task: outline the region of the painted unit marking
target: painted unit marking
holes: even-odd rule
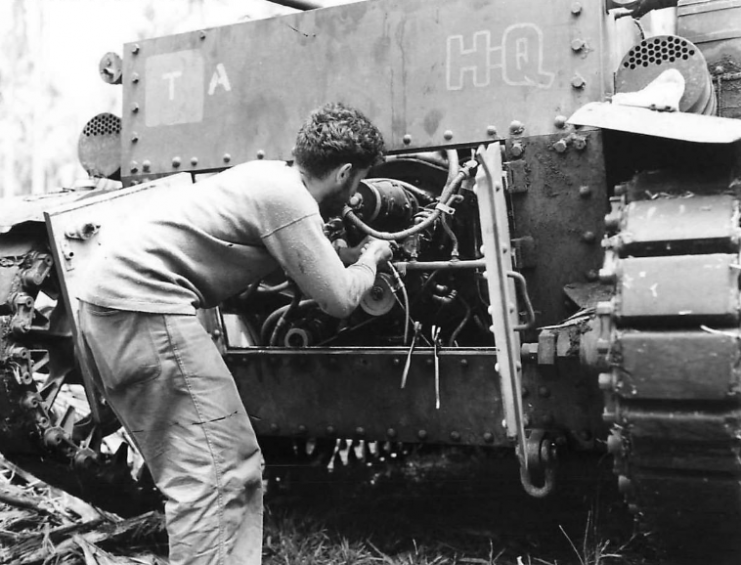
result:
[[[503,83],[512,86],[529,86],[544,89],[551,88],[556,74],[543,69],[544,49],[543,31],[536,25],[529,23],[511,25],[506,28],[499,43],[495,45],[491,31],[485,30],[474,32],[467,47],[464,35],[455,35],[447,37],[447,55],[446,68],[447,90],[463,90],[469,80],[474,87],[480,88],[489,86],[492,81],[492,70],[499,69]]]

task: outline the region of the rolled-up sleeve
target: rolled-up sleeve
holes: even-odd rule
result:
[[[344,266],[329,241],[323,233],[321,220],[319,214],[311,214],[291,222],[263,235],[262,239],[269,252],[277,259],[288,275],[308,297],[315,299],[322,310],[333,317],[344,318],[351,314],[367,291],[372,287],[376,274],[376,264],[364,257],[349,267]]]

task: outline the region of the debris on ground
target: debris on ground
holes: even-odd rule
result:
[[[162,565],[168,562],[162,556],[165,537],[164,517],[161,513],[151,512],[128,519],[103,511],[46,484],[4,459],[0,460],[0,564],[43,565],[51,563],[58,565]]]

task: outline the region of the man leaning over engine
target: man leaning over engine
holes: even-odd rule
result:
[[[383,156],[382,134],[359,111],[332,103],[313,112],[298,133],[293,168],[284,162],[258,161],[241,164],[178,192],[177,201],[146,211],[124,238],[107,241],[90,268],[95,274],[80,293],[80,323],[83,345],[100,373],[95,378],[108,401],[141,452],[158,488],[165,495],[171,564],[260,564],[262,543],[262,507],[261,456],[257,441],[234,381],[214,343],[195,317],[196,309],[213,307],[279,267],[328,314],[343,318],[353,311],[374,282],[377,264],[392,257],[388,242],[370,240],[355,263],[345,268],[325,236],[320,212],[338,213],[372,165]]]

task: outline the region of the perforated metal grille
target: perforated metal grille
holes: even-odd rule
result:
[[[103,113],[96,116],[88,122],[83,130],[83,135],[87,137],[105,135],[113,135],[120,134],[121,128],[121,119],[113,114],[107,113]]]
[[[679,37],[669,37],[653,38],[646,39],[630,50],[623,63],[624,68],[634,69],[640,66],[647,67],[651,65],[660,65],[666,62],[673,63],[678,60],[687,60],[696,53],[694,46],[683,39]]]

